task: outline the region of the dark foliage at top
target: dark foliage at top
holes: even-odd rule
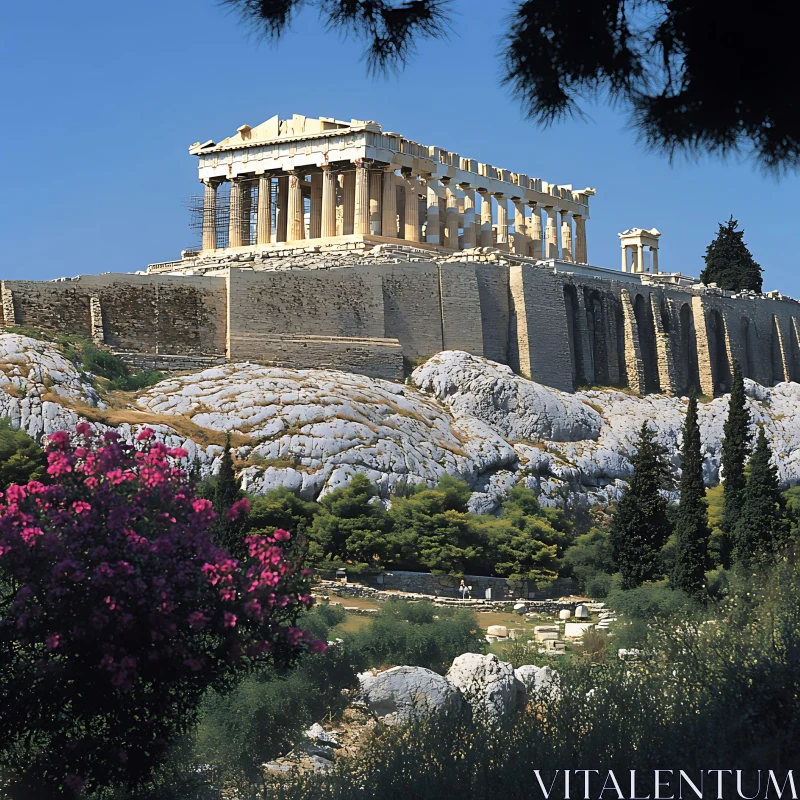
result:
[[[788,0],[771,4],[769,14],[734,13],[725,0],[579,0],[544,2],[516,0],[511,9],[504,46],[505,78],[530,118],[543,125],[580,112],[576,99],[600,99],[626,106],[645,145],[671,156],[677,152],[748,153],[766,170],[796,169],[800,163],[800,112],[780,76],[793,74],[795,42],[792,24],[774,24],[795,7]],[[424,37],[443,38],[451,27],[451,12],[459,5],[452,0],[222,0],[269,38],[279,38],[302,7],[316,7],[326,28],[366,39],[366,62],[372,71],[401,66],[413,55],[415,42]]]
[[[708,245],[704,258],[706,265],[699,278],[706,284],[716,283],[720,288],[733,291],[749,290],[762,292],[762,268],[754,260],[743,239],[744,230],[737,230],[738,222],[731,216],[727,223],[720,224],[716,238]]]

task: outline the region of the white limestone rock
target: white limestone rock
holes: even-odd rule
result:
[[[256,494],[284,485],[311,500],[347,483],[356,471],[368,475],[386,499],[397,485],[406,483],[434,485],[445,472],[465,479],[473,489],[470,511],[489,514],[516,483],[523,482],[540,493],[542,506],[609,504],[618,500],[631,471],[630,454],[639,428],[646,420],[671,453],[675,476],[679,476],[678,448],[687,400],[655,394],[640,398],[619,390],[593,389],[567,395],[516,376],[507,367],[462,352],[444,351],[413,372],[412,382],[420,388],[329,370],[291,370],[244,363],[228,364],[164,380],[131,400],[168,446],[183,446],[206,474],[218,470],[222,448],[190,441],[169,424],[177,415],[211,431],[241,433],[253,441],[237,453],[250,461],[242,473],[244,488]],[[105,407],[89,380],[51,344],[16,334],[0,334],[0,415],[38,439],[57,430],[71,431],[83,420],[81,406]],[[763,424],[774,452],[779,477],[784,485],[800,482],[800,384],[784,383],[766,388],[746,379],[745,388],[754,426]],[[708,483],[718,480],[722,431],[729,399],[725,396],[700,404],[699,412],[705,476]],[[120,424],[116,430],[130,440],[142,425]],[[107,426],[92,422],[99,432]]]
[[[484,421],[472,417],[456,421],[432,399],[408,386],[352,374],[323,370],[288,370],[239,362],[169,379],[144,392],[137,402],[141,409],[168,417],[179,413],[202,427],[252,436],[256,443],[246,452],[253,465],[244,471],[244,488],[258,494],[280,485],[288,486],[305,497],[316,498],[347,483],[355,472],[364,472],[387,496],[398,483],[435,483],[445,471],[474,485],[487,475],[502,469],[515,470],[518,458],[512,446]]]
[[[557,672],[548,666],[539,667],[534,665],[522,665],[514,671],[515,676],[525,687],[529,697],[537,695],[550,696],[556,696],[559,685],[559,677]]]
[[[485,655],[473,653],[465,653],[455,658],[445,677],[470,705],[475,715],[485,715],[489,721],[497,722],[525,706],[526,694],[524,685],[516,678],[512,665],[502,661],[494,654]]]
[[[398,666],[377,674],[366,673],[359,675],[361,693],[370,711],[386,724],[405,724],[417,719],[425,719],[435,715],[456,711],[462,701],[457,692],[445,678],[426,668],[413,666]]]
[[[434,395],[449,408],[457,419],[464,417],[477,417],[507,438],[513,440],[538,440],[571,441],[597,438],[602,420],[596,410],[583,403],[578,396],[552,389],[517,376],[509,367],[460,351],[443,351],[430,359],[413,372],[412,381],[417,387]]]

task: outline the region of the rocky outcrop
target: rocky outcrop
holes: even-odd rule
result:
[[[476,715],[485,715],[490,722],[500,721],[525,706],[526,694],[525,686],[515,675],[512,665],[502,661],[494,654],[485,655],[473,653],[466,653],[455,658],[446,675],[447,680],[464,698],[470,705]]]
[[[172,446],[181,446],[207,470],[215,471],[222,447],[206,442],[212,436],[191,436],[199,429],[212,432],[218,441],[227,433],[237,434],[244,488],[257,494],[283,484],[311,500],[347,483],[354,472],[365,472],[387,498],[399,484],[416,483],[435,484],[444,472],[464,478],[472,488],[471,511],[491,512],[503,496],[521,480],[539,491],[542,504],[603,504],[617,500],[632,469],[629,455],[639,427],[646,420],[672,454],[676,477],[679,472],[678,445],[685,412],[685,399],[655,395],[637,397],[619,390],[590,390],[568,394],[519,378],[507,367],[458,351],[441,352],[416,370],[407,385],[328,370],[291,370],[238,362],[166,379],[137,396],[122,410],[107,409],[91,381],[51,343],[6,333],[0,337],[0,414],[36,437],[61,429],[69,431],[88,416],[98,429],[112,425],[127,439],[145,422]],[[800,482],[800,384],[782,383],[767,389],[747,380],[748,401],[754,425],[764,424],[783,484]],[[721,440],[728,399],[723,397],[699,404],[705,475],[709,483],[718,479]]]
[[[445,678],[426,668],[411,666],[398,666],[375,675],[363,672],[359,677],[362,697],[370,710],[375,716],[386,724],[403,724],[419,719],[423,719],[457,710],[462,701],[456,690]]]
[[[446,351],[434,356],[413,372],[412,382],[421,389],[432,394],[451,410],[456,419],[475,417],[483,421],[510,441],[529,441],[549,440],[563,442],[598,438],[602,421],[597,411],[582,401],[579,396],[558,391],[519,377],[509,367],[459,351]]]

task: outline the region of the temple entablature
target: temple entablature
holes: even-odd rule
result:
[[[275,117],[255,127],[241,126],[235,135],[217,143],[209,141],[192,145],[189,152],[199,158],[199,176],[205,188],[202,209],[202,252],[349,236],[416,242],[452,250],[491,246],[528,257],[587,263],[586,228],[592,187],[578,190],[469,159],[442,148],[424,145],[383,129],[376,121],[317,119],[294,115],[289,121]]]

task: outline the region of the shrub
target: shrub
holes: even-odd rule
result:
[[[285,753],[309,725],[327,715],[341,712],[343,705],[342,691],[358,685],[357,672],[364,668],[364,659],[350,648],[338,644],[328,648],[324,654],[303,656],[296,668],[289,670],[267,669],[245,679],[229,694],[210,692],[203,704],[201,719],[196,732],[196,755],[201,763],[213,763],[222,780],[246,786],[259,781],[262,763]],[[335,607],[321,605],[304,614],[298,623],[325,638],[331,626],[343,620],[344,612]]]
[[[13,429],[9,420],[0,418],[0,491],[4,491],[10,484],[26,483],[32,480],[42,481],[46,474],[46,458],[44,452],[37,442],[22,430]]]
[[[611,591],[613,584],[612,574],[614,570],[611,541],[608,532],[599,528],[592,528],[588,532],[577,537],[572,545],[565,551],[563,560],[578,582],[579,590],[593,597],[604,597]]]
[[[358,632],[344,636],[347,648],[364,656],[367,666],[374,667],[404,665],[421,666],[443,674],[456,656],[466,652],[484,652],[486,645],[475,614],[467,609],[437,608],[430,602],[387,601],[370,624]]]
[[[652,772],[669,764],[695,778],[711,764],[729,764],[746,771],[775,769],[780,783],[800,756],[800,609],[795,598],[800,572],[796,564],[781,564],[774,572],[737,587],[729,600],[714,608],[712,617],[725,622],[700,625],[691,617],[676,619],[676,625],[654,634],[649,644],[653,651],[632,662],[611,658],[599,666],[580,659],[558,661],[559,697],[533,704],[498,732],[497,726],[458,718],[400,728],[378,727],[356,758],[328,776],[281,776],[281,788],[274,793],[283,800],[425,800],[460,797],[481,799],[542,797],[531,772],[538,767],[546,788],[557,777],[551,796],[565,796],[562,770],[575,770],[577,765],[602,764],[601,774],[591,777],[591,797],[608,796],[600,790],[607,769],[627,778],[631,769],[639,770],[636,797],[656,796]],[[735,775],[726,775],[722,797],[736,797]],[[573,775],[575,794],[583,796],[582,776]],[[754,797],[755,775],[741,794]],[[675,775],[669,792],[660,796],[678,795]],[[707,777],[716,794],[715,777]]]
[[[107,432],[99,443],[91,439],[91,427],[84,422],[76,430],[85,443],[73,449],[64,431],[49,437],[47,474],[54,483],[48,487],[36,481],[8,488],[0,506],[0,581],[4,590],[0,635],[0,729],[5,733],[0,748],[0,764],[17,782],[10,796],[70,796],[86,788],[120,784],[134,787],[145,780],[167,751],[169,744],[190,725],[197,706],[209,686],[227,686],[235,673],[250,670],[261,662],[288,663],[310,640],[294,623],[299,609],[310,603],[306,579],[284,558],[281,546],[288,533],[249,539],[249,558],[242,565],[212,543],[207,530],[214,516],[208,501],[197,499],[174,462],[187,454],[152,441],[152,430],[139,433],[140,449],[121,443],[116,432]]]

